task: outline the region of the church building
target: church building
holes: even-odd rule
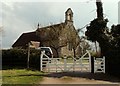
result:
[[[79,52],[79,45],[78,47],[80,40],[80,39],[78,34],[74,26],[73,19],[73,13],[71,9],[72,8],[68,8],[66,12],[65,13],[65,21],[61,23],[47,26],[45,27],[39,27],[39,23],[37,28],[36,30],[32,32],[24,33],[20,36],[12,46],[14,48],[26,49],[27,48],[29,43],[32,41],[40,42],[39,45],[39,47],[51,47],[51,48],[53,51],[55,57],[59,56],[60,57],[65,55],[69,56],[73,56],[74,52],[74,48],[76,52],[76,55],[80,55],[78,54]]]

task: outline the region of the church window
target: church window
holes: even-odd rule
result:
[[[69,42],[68,44],[68,48],[71,52],[72,50],[72,43]]]

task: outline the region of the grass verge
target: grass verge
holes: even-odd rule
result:
[[[39,71],[34,71],[23,69],[13,69],[11,70],[2,70],[2,84],[38,84],[41,80],[42,82],[42,79],[44,75],[45,74]]]

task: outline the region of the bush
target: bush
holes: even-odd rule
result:
[[[8,68],[27,68],[27,64],[28,50],[24,49],[9,49],[7,50],[2,50],[2,63],[3,69]],[[30,66],[31,68],[38,69],[39,68],[40,58],[39,60],[40,52],[39,50],[34,50],[32,49],[30,53],[30,59],[29,63],[30,61]]]
[[[120,71],[119,67],[120,63],[120,52],[119,54],[120,50],[112,50],[108,52],[106,56],[106,72],[113,75],[120,77]]]
[[[30,57],[30,67],[33,69],[35,69],[39,70],[40,68],[40,51],[38,50],[33,50],[35,49],[31,50]]]

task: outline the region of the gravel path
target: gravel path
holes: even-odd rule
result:
[[[117,78],[109,75],[99,73],[95,74],[89,73],[73,72],[67,72],[65,73],[54,73],[48,74],[44,77],[42,82],[39,83],[42,84],[120,84],[120,79]]]

